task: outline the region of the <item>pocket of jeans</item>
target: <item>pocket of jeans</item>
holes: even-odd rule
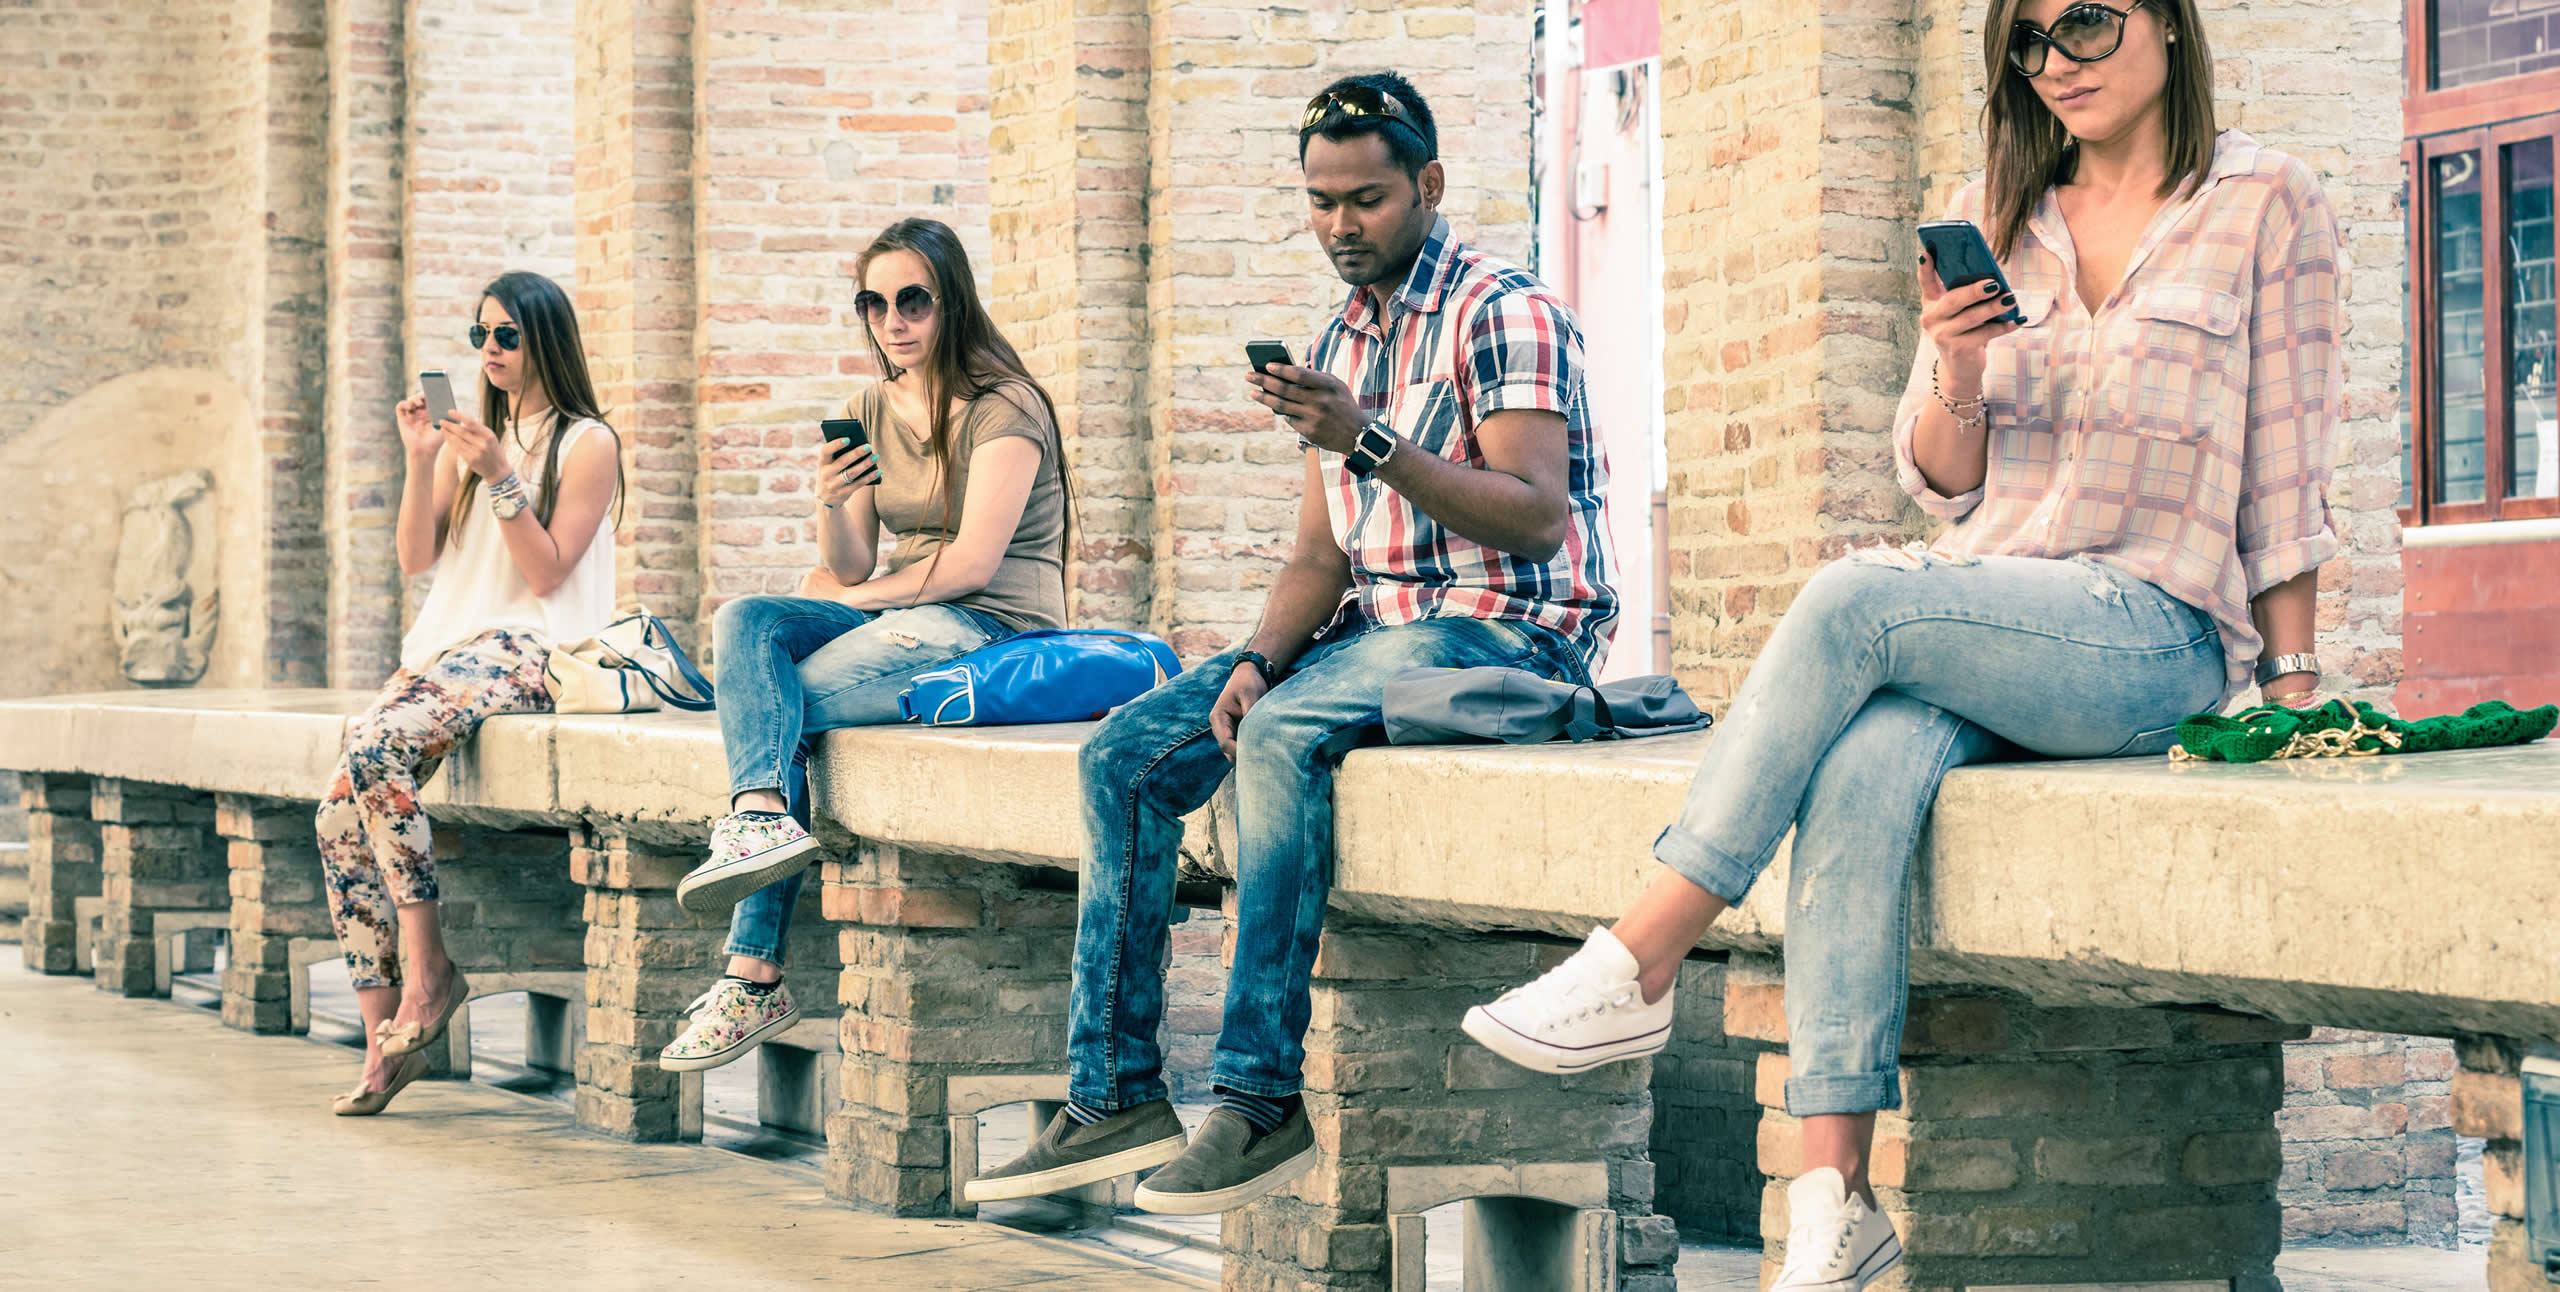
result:
[[[2175,742],[2176,725],[2139,732],[2105,757],[2112,758],[2155,756],[2162,754]]]

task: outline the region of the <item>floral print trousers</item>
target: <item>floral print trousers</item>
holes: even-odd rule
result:
[[[497,629],[449,650],[420,670],[403,669],[393,675],[372,705],[348,727],[342,758],[315,819],[328,908],[357,989],[400,985],[395,907],[439,899],[430,824],[418,801],[418,789],[451,750],[493,715],[550,711],[551,702],[543,676],[548,650],[536,637]]]

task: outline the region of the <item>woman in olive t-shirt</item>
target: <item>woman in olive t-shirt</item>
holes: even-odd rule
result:
[[[790,920],[817,845],[807,830],[806,736],[832,728],[900,722],[898,696],[916,674],[1017,631],[1064,626],[1064,559],[1070,501],[1053,404],[982,309],[964,251],[947,225],[913,218],[887,229],[858,259],[856,306],[883,379],[847,402],[870,444],[824,439],[815,488],[821,565],[804,579],[799,597],[751,596],[724,604],[716,619],[719,712],[731,781],[731,814],[714,825],[708,859],[684,878],[676,896],[688,910],[733,909],[727,971],[695,1004],[691,1026],[661,1052],[661,1067],[678,1071],[719,1067],[790,1027],[800,1016],[780,978]],[[895,543],[879,573],[878,538],[884,527]]]

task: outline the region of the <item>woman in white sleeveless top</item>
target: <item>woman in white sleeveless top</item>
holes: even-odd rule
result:
[[[337,1115],[372,1115],[427,1068],[427,1051],[467,999],[467,983],[445,954],[430,827],[416,795],[420,781],[488,716],[549,710],[543,670],[551,647],[593,635],[611,619],[616,596],[611,510],[622,486],[618,437],[599,419],[572,305],[560,287],[542,275],[511,271],[485,288],[470,335],[486,379],[480,419],[459,413],[430,424],[423,397],[414,394],[396,408],[407,468],[396,541],[404,575],[434,574],[425,604],[403,641],[401,667],[347,732],[344,754],[315,821],[329,905],[366,1025],[367,1059],[360,1083],[332,1103]]]

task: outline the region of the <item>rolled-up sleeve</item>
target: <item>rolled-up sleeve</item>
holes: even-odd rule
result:
[[[2278,199],[2270,204],[2256,257],[2254,299],[2249,329],[2250,363],[2243,465],[2234,539],[2252,598],[2326,562],[2340,547],[2329,513],[2326,493],[2333,474],[2343,387],[2339,343],[2346,286],[2334,216],[2314,175],[2296,161]]]
[[[1566,413],[1572,405],[1574,376],[1582,371],[1582,339],[1573,318],[1560,302],[1539,292],[1505,290],[1484,303],[1470,318],[1465,338],[1473,416],[1480,420],[1500,411],[1516,409]]]

